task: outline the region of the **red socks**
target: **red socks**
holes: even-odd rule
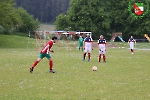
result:
[[[49,62],[50,70],[52,70],[53,66],[53,61],[51,59]],[[33,69],[34,67],[35,69],[36,65],[40,62],[36,60],[32,66]]]
[[[101,54],[99,54],[99,63],[101,60]]]
[[[86,53],[84,53],[83,56],[84,60],[86,56]]]
[[[131,50],[132,54],[134,51],[132,48]]]
[[[90,53],[88,53],[88,60],[90,60]]]
[[[51,59],[49,62],[50,70],[52,70],[53,66],[53,61]]]
[[[34,67],[35,69],[36,65],[40,62],[36,60],[32,66],[33,69]]]
[[[88,60],[90,60],[91,55],[92,54],[88,53]],[[83,55],[83,59],[85,60],[86,54],[85,52]]]
[[[106,61],[106,57],[103,53],[103,60]]]
[[[103,54],[103,61],[106,62],[106,55]],[[101,60],[101,54],[99,54],[99,63]]]

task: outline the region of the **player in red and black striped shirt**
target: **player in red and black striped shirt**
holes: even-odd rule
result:
[[[30,69],[31,74],[32,73],[34,68],[35,68],[38,63],[45,57],[49,60],[49,62],[50,72],[54,73],[56,72],[52,69],[53,67],[53,62],[51,57],[49,53],[49,50],[51,52],[55,52],[51,49],[53,45],[57,40],[57,37],[53,36],[55,37],[52,37],[52,40],[48,41],[45,46],[44,46],[40,52],[39,57],[34,63]]]

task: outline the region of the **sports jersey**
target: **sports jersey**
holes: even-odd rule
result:
[[[79,45],[80,46],[84,45],[83,44],[83,40],[85,40],[83,38],[80,38],[78,39]]]
[[[128,42],[130,45],[130,49],[134,49],[134,43],[136,42],[135,39],[131,38],[128,40]]]
[[[93,39],[89,37],[86,37],[84,40],[84,52],[86,52],[91,53],[92,51],[92,45]]]
[[[50,48],[51,48],[53,44],[53,40],[50,40],[50,41],[46,43],[46,44],[42,49],[40,52],[44,54],[48,54],[50,50]]]
[[[87,36],[84,40],[85,44],[85,48],[86,47],[92,46],[91,45],[93,41],[93,39],[88,37]]]
[[[127,41],[130,43],[131,42],[135,42],[135,39],[131,38]]]
[[[105,49],[106,41],[105,39],[99,39],[97,43],[98,43],[100,49]]]

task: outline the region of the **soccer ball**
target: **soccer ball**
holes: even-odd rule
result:
[[[93,71],[97,71],[97,67],[95,66],[93,66],[92,69]]]

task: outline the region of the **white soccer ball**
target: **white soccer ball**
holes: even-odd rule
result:
[[[97,71],[98,68],[95,66],[93,66],[92,69],[93,71]]]

